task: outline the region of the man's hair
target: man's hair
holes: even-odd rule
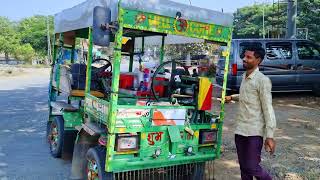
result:
[[[243,51],[243,53],[242,57],[244,57],[245,50],[246,51],[252,51],[254,52],[254,56],[257,58],[260,58],[262,63],[263,60],[265,55],[265,51],[264,48],[263,48],[260,46],[246,46]]]

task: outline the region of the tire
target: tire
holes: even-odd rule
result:
[[[46,140],[48,144],[49,142],[49,138],[50,128],[52,121],[48,121],[46,127]]]
[[[48,122],[49,129],[48,132],[48,138],[50,151],[51,155],[55,158],[60,158],[62,154],[62,152],[64,141],[64,121],[62,117],[60,116],[56,116],[50,124],[50,127]]]
[[[83,176],[85,180],[92,180],[96,179],[93,177],[98,177],[99,180],[113,180],[113,173],[107,173],[105,170],[105,163],[106,151],[105,147],[99,146],[95,146],[97,147],[90,148],[87,153],[86,155],[85,168],[84,176]]]

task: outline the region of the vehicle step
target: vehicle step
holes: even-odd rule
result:
[[[100,127],[95,123],[91,122],[86,122],[88,123],[82,124],[82,128],[88,133],[92,136],[94,136],[105,133],[106,130],[104,128]]]
[[[67,103],[63,101],[53,101],[52,103],[51,101],[51,106],[55,109],[60,110],[58,111],[63,111],[74,112],[78,110],[78,109],[70,104]]]

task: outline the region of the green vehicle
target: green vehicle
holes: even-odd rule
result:
[[[220,157],[222,140],[222,129],[224,117],[224,101],[228,68],[230,44],[232,31],[232,16],[218,12],[165,0],[119,0],[90,0],[55,15],[55,31],[52,68],[49,89],[49,117],[47,125],[47,136],[52,157],[59,158],[66,151],[73,152],[71,179],[212,179],[214,160]],[[204,54],[206,46],[223,50],[221,58],[226,58],[224,82],[221,93],[221,102],[212,100],[213,91],[217,90],[213,78],[207,77],[208,63],[212,63],[210,58],[201,58],[198,54]],[[185,58],[183,50],[200,44],[204,45],[195,52],[190,53]],[[92,51],[96,47],[102,52],[97,58]],[[76,53],[76,47],[82,43],[81,53]],[[189,62],[197,56],[202,60]],[[76,54],[84,55],[76,59]],[[87,49],[83,44],[88,43]],[[72,54],[67,58],[66,53]]]

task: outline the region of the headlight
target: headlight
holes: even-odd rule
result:
[[[134,134],[118,134],[116,140],[116,151],[120,152],[129,151],[134,151],[138,150],[138,144],[139,142],[138,135]]]
[[[188,146],[185,150],[185,155],[190,156],[195,155],[195,153],[193,151],[193,147],[192,146]]]
[[[217,140],[217,131],[215,130],[201,130],[200,133],[200,139],[199,137],[200,142],[198,143],[203,144],[211,144],[216,142]]]
[[[157,156],[160,156],[161,153],[161,149],[157,149],[155,152],[156,157]]]

